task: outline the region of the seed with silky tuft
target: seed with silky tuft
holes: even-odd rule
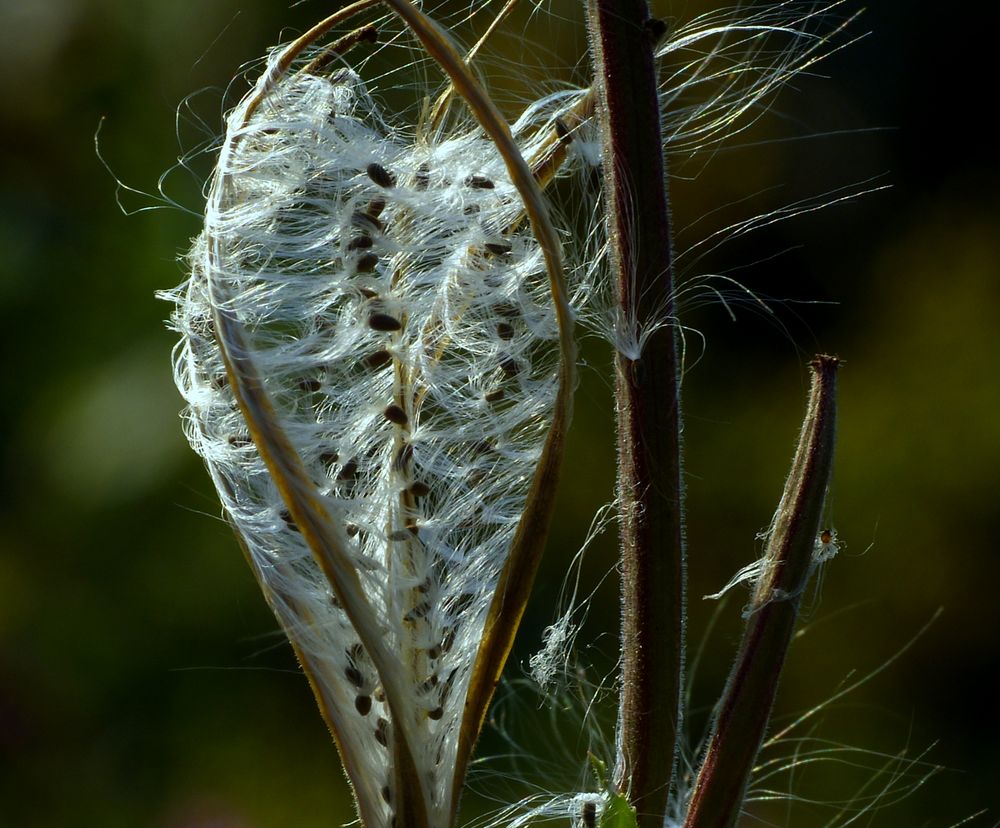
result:
[[[356,270],[360,273],[369,273],[374,271],[378,263],[379,259],[377,254],[369,252],[362,255],[357,259]]]
[[[362,360],[363,365],[370,369],[378,369],[387,366],[391,361],[391,354],[385,350],[381,350],[365,356]]]
[[[369,178],[380,187],[387,188],[395,186],[395,177],[391,172],[381,165],[373,162],[367,166],[366,171]]]
[[[496,255],[506,255],[512,253],[512,246],[510,242],[488,242],[484,245],[486,250]]]
[[[388,743],[388,732],[389,722],[384,718],[379,718],[376,725],[375,732],[375,738],[378,743],[384,747],[386,747]]]
[[[401,426],[406,424],[408,422],[408,418],[404,410],[398,404],[391,404],[384,409],[383,414],[387,420]]]
[[[347,244],[347,250],[352,252],[359,250],[368,249],[373,246],[373,239],[369,236],[362,235],[354,238]]]
[[[414,481],[409,488],[409,492],[416,497],[426,497],[430,492],[430,487],[425,483],[421,481]]]
[[[368,324],[373,330],[388,332],[398,331],[402,329],[401,321],[390,315],[383,313],[371,313],[368,318]]]
[[[365,212],[355,211],[351,217],[351,224],[356,228],[363,231],[376,232],[381,232],[384,228],[384,226],[379,218],[370,212]]]

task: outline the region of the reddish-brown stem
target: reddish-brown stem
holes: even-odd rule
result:
[[[746,629],[731,673],[718,707],[711,737],[688,807],[684,828],[730,828],[735,825],[741,811],[747,785],[770,716],[783,663],[794,630],[801,595],[814,568],[814,552],[832,467],[835,441],[836,375],[839,362],[836,357],[820,356],[812,362],[813,376],[808,407],[792,468],[771,529],[762,570],[751,601]]]
[[[644,0],[590,0],[589,9],[597,108],[602,130],[606,215],[612,276],[617,288],[618,315],[616,378],[618,429],[618,493],[621,520],[623,677],[619,727],[621,738],[615,781],[636,809],[639,828],[660,828],[664,821],[676,755],[683,646],[684,560],[678,356],[673,304],[672,253],[658,93],[653,50],[658,29]]]

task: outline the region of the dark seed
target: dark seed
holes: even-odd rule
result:
[[[361,687],[363,683],[363,676],[360,670],[352,664],[345,668],[345,676],[352,685],[356,687]]]
[[[248,435],[244,435],[233,435],[228,438],[229,445],[235,448],[245,447],[251,445],[252,442]]]
[[[303,378],[297,384],[302,391],[312,393],[318,392],[321,388],[321,384],[318,380],[310,378]]]
[[[379,369],[388,365],[391,361],[391,356],[389,352],[385,350],[380,350],[367,356],[362,359],[362,364],[369,369]]]
[[[390,803],[391,799],[391,791],[389,785],[384,785],[381,790],[381,795],[386,803]]]
[[[504,397],[504,389],[497,389],[492,391],[488,392],[484,395],[484,400],[487,402],[496,402],[502,400]]]
[[[372,700],[370,696],[366,695],[360,695],[355,697],[355,707],[359,714],[366,717],[372,708]]]
[[[351,214],[351,225],[359,229],[363,230],[379,232],[383,230],[383,224],[377,217],[369,213],[357,211]]]
[[[280,514],[280,516],[290,530],[298,532],[299,530],[296,523],[289,510],[285,509]]]
[[[357,536],[360,530],[359,526],[350,522],[345,525],[345,532],[349,537],[353,537]]]
[[[373,245],[373,239],[369,236],[359,236],[352,239],[347,246],[347,251],[354,251],[371,248]]]
[[[413,448],[411,444],[405,444],[399,451],[394,461],[394,466],[396,470],[403,470],[407,468],[412,460],[413,454]]]
[[[514,328],[508,323],[502,322],[497,324],[497,335],[504,340],[509,340],[513,338],[514,334]]]
[[[368,288],[360,287],[359,291],[362,296],[367,299],[374,299],[378,297],[378,293],[375,291]]]
[[[408,418],[404,410],[399,405],[391,404],[384,409],[383,414],[386,419],[395,424],[402,426],[407,424]]]
[[[364,681],[363,675],[358,666],[358,662],[361,658],[364,652],[363,646],[358,642],[350,646],[345,652],[348,661],[348,665],[345,669],[345,675],[349,682],[356,687],[361,687]]]
[[[416,497],[426,497],[430,492],[430,488],[425,482],[417,481],[410,485],[409,492]]]
[[[374,253],[365,253],[358,258],[356,266],[357,272],[366,273],[373,272],[379,261],[378,255]]]
[[[368,319],[369,326],[374,330],[388,332],[402,330],[402,323],[394,317],[384,313],[371,313]]]
[[[379,718],[376,725],[375,732],[375,740],[384,747],[387,747],[388,741],[388,732],[389,722],[384,718]]]
[[[414,187],[419,191],[426,190],[429,185],[429,165],[425,162],[421,163],[415,176]]]
[[[469,610],[475,599],[475,595],[471,593],[465,592],[454,596],[448,603],[448,612],[455,616],[461,616]]]
[[[411,622],[415,620],[425,618],[429,612],[431,608],[430,602],[425,601],[413,607],[405,616],[404,620]]]
[[[391,172],[381,165],[373,162],[368,165],[366,169],[366,173],[371,180],[380,187],[387,188],[391,187],[395,185],[395,177]]]
[[[326,451],[321,454],[319,459],[323,463],[328,465],[334,463],[339,459],[339,454],[335,451]]]
[[[514,376],[518,374],[521,368],[519,362],[514,358],[510,356],[506,356],[501,359],[499,366],[505,375],[510,376]]]
[[[506,255],[511,253],[512,249],[511,242],[488,242],[484,245],[486,250],[496,255]]]
[[[566,123],[561,118],[556,118],[554,121],[554,126],[557,137],[561,143],[565,144],[572,143],[573,137]]]
[[[582,814],[581,814],[583,825],[587,828],[595,828],[596,822],[596,803],[591,801],[583,803]]]
[[[376,197],[369,202],[366,215],[373,220],[377,220],[380,215],[386,207],[386,200],[380,197]]]
[[[356,460],[352,459],[344,463],[337,478],[343,480],[352,478],[356,476],[358,468]]]
[[[485,176],[476,174],[470,176],[465,179],[465,185],[471,188],[478,189],[494,189],[495,185],[493,181]]]
[[[443,717],[444,713],[443,708],[439,706],[428,712],[428,718],[435,720],[439,720]]]

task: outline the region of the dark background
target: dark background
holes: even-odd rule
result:
[[[690,299],[682,321],[705,336],[691,337],[685,389],[691,645],[706,647],[692,682],[691,739],[697,739],[736,643],[742,594],[727,602],[710,637],[705,634],[714,605],[700,600],[759,552],[753,537],[769,523],[799,426],[811,353],[832,350],[843,356],[840,445],[829,515],[845,546],[826,572],[790,658],[776,713],[784,724],[872,670],[886,669],[802,727],[830,750],[826,764],[797,766],[795,777],[758,781],[754,791],[791,790],[826,805],[757,805],[747,824],[840,825],[872,798],[887,806],[935,766],[944,768],[902,802],[858,820],[865,825],[948,826],[987,808],[971,825],[995,825],[1000,818],[997,692],[1000,385],[997,381],[1000,232],[995,136],[984,120],[995,106],[986,20],[948,21],[942,3],[880,2],[849,26],[847,37],[869,33],[781,93],[771,114],[710,158],[674,159],[673,210],[678,233],[679,249],[731,222],[853,185],[889,188],[736,238],[688,267],[685,277],[724,272],[773,300],[774,316]],[[335,751],[224,521],[206,475],[181,436],[168,356],[174,339],[161,324],[170,308],[152,295],[182,280],[178,256],[198,229],[197,218],[175,208],[124,216],[115,203],[115,183],[94,154],[94,135],[102,116],[101,152],[121,180],[146,191],[199,137],[189,122],[177,137],[174,111],[187,94],[211,131],[221,124],[222,86],[284,32],[299,32],[330,10],[315,0],[289,10],[286,0],[46,0],[27,4],[0,0],[0,310],[3,315],[2,498],[0,505],[0,824],[15,826],[217,828],[339,825],[353,818]],[[549,552],[509,674],[518,676],[549,622],[566,566],[596,508],[611,497],[613,454],[606,349],[593,340],[577,402],[578,414]],[[585,760],[570,724],[559,731],[570,747],[565,760],[534,722],[548,720],[539,699],[512,689],[482,754],[524,753],[520,766],[542,792],[585,777]],[[595,594],[579,657],[589,679],[598,680],[614,663],[617,604],[613,577]],[[565,63],[579,59],[585,41],[577,23],[526,13],[515,24]],[[582,570],[588,590],[614,567],[614,539],[596,542]],[[505,762],[487,763],[468,802],[471,814],[507,792],[490,780]],[[171,175],[166,192],[197,212],[197,176]],[[496,80],[502,98],[526,94],[536,76],[528,68]],[[680,1],[657,9],[683,22],[712,6]],[[943,607],[942,615],[897,661],[887,663]],[[578,18],[578,3],[559,0],[543,8]],[[794,754],[788,741],[763,757]],[[130,210],[155,202],[125,197]]]

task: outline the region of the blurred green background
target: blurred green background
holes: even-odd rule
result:
[[[203,470],[181,436],[169,359],[173,338],[161,321],[169,314],[152,295],[182,279],[177,260],[198,228],[197,218],[177,208],[125,215],[115,206],[115,185],[94,152],[94,135],[102,118],[101,153],[127,185],[154,191],[160,174],[221,124],[222,89],[244,62],[257,58],[281,33],[301,31],[330,9],[318,0],[0,0],[0,305],[4,338],[2,505],[0,505],[0,825],[158,828],[332,827],[353,818],[335,753],[302,678],[246,568]],[[714,605],[699,600],[757,554],[755,534],[766,527],[779,494],[800,419],[808,373],[803,365],[815,350],[837,351],[848,362],[842,373],[841,438],[829,517],[845,543],[829,567],[794,648],[777,705],[781,722],[820,703],[847,679],[877,669],[914,636],[940,606],[942,617],[886,670],[827,710],[813,735],[885,755],[844,757],[844,765],[799,768],[793,787],[801,796],[849,803],[866,778],[876,795],[902,767],[890,757],[917,758],[946,768],[904,801],[860,823],[886,826],[949,826],[981,809],[991,809],[970,824],[991,826],[999,819],[1000,180],[994,139],[977,121],[988,50],[941,36],[936,15],[914,13],[913,3],[881,1],[849,29],[871,33],[781,94],[772,113],[715,156],[677,165],[672,198],[680,248],[735,221],[868,180],[889,189],[740,236],[689,265],[685,275],[727,273],[775,302],[775,316],[740,307],[733,322],[719,304],[690,301],[683,320],[705,336],[692,337],[685,383],[691,646],[707,642],[692,683],[692,740],[722,683],[739,629],[740,594],[725,606],[714,632],[705,638]],[[590,342],[559,516],[510,674],[521,674],[553,610],[568,561],[593,513],[613,493],[608,358],[600,343]],[[554,789],[585,774],[570,724],[566,760],[531,723],[546,717],[541,700],[510,695],[502,710],[503,736],[490,732],[482,754],[518,753],[539,790]],[[596,593],[579,655],[590,679],[611,669],[618,618],[613,576]],[[549,3],[566,20],[537,15],[515,23],[569,67],[583,53],[577,0]],[[826,825],[840,810],[829,805],[759,805],[748,824]],[[614,538],[596,542],[582,570],[588,590],[614,567]],[[166,191],[186,207],[198,210],[203,162],[192,177],[174,173]],[[468,799],[469,816],[505,794],[490,784],[489,764]],[[660,13],[685,21],[713,7],[705,2],[658,3]],[[177,104],[195,90],[202,134],[190,118],[177,137]],[[872,781],[870,771],[851,771],[855,759],[888,768]]]

